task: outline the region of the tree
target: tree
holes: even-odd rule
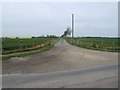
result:
[[[71,31],[70,27],[67,27],[66,31],[64,31],[64,34],[60,37],[66,37],[67,35],[71,35]]]

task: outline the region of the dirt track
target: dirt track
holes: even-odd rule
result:
[[[80,69],[82,68],[98,66],[112,64],[117,64],[118,62],[118,55],[117,53],[107,52],[98,51],[85,49],[73,46],[69,44],[64,40],[60,40],[55,44],[54,48],[53,48],[49,51],[42,53],[41,53],[35,55],[31,55],[24,58],[12,58],[9,60],[3,61],[2,66],[3,74],[7,74],[20,73],[33,73],[50,72],[58,71],[69,70]]]

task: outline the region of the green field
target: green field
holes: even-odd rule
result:
[[[33,54],[42,52],[46,51],[50,49],[54,46],[55,42],[59,40],[59,38],[27,38],[23,39],[17,38],[5,38],[3,39],[2,40],[2,59],[4,60],[8,59],[12,57],[22,57],[24,56]],[[120,50],[120,45],[119,47],[120,43],[119,45],[120,38],[91,38],[83,37],[79,37],[77,38],[63,38],[69,43],[78,47],[79,47],[95,50],[106,51],[115,52],[119,52]],[[44,46],[38,46],[42,44]],[[49,43],[47,42],[50,41]]]
[[[119,44],[120,38],[96,38],[88,37],[90,38],[86,37],[78,37],[80,38],[76,38],[70,39],[72,38],[66,38],[67,42],[71,44],[76,46],[85,48],[90,49],[98,50],[107,51],[119,52],[120,48]]]
[[[32,46],[40,44],[46,42],[46,41],[52,39],[50,38],[37,38],[23,39],[12,39],[8,38],[6,39],[2,39],[2,47],[3,51],[8,51],[17,49],[26,48],[32,47]]]
[[[24,56],[33,54],[43,52],[48,50],[52,48],[53,47],[55,42],[59,40],[58,38],[36,38],[22,39],[18,38],[20,39],[12,38],[14,39],[9,38],[5,38],[3,39],[2,40],[2,60],[4,60],[8,59],[12,57],[22,57]]]

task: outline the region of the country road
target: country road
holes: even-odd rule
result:
[[[27,87],[34,88],[43,88],[48,87],[65,88],[69,87],[84,88],[105,88],[103,87],[112,88],[117,88],[118,86],[118,54],[116,53],[110,52],[106,52],[91,50],[81,48],[73,46],[67,43],[65,40],[61,39],[55,45],[52,49],[46,52],[28,56],[23,58],[18,58],[18,57],[7,60],[2,62],[2,69],[3,74],[2,78],[3,82],[2,84],[4,88],[7,87],[16,87],[23,88]]]

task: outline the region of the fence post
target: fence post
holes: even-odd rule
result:
[[[101,43],[103,44],[103,42],[104,44],[103,39]]]
[[[44,44],[43,42],[45,48],[46,45],[45,44],[46,40],[44,38]]]
[[[114,50],[114,46],[115,44],[113,40],[113,42],[113,48]]]
[[[49,39],[49,45],[51,45],[51,41]]]
[[[20,40],[21,50],[23,47],[23,40]]]
[[[36,40],[34,40],[34,47],[36,44]]]
[[[2,51],[4,51],[3,44],[4,46],[4,42],[2,40],[2,44],[1,48],[2,46]]]
[[[93,47],[96,48],[96,46],[93,42]]]
[[[115,44],[113,40],[113,42],[113,47]]]

